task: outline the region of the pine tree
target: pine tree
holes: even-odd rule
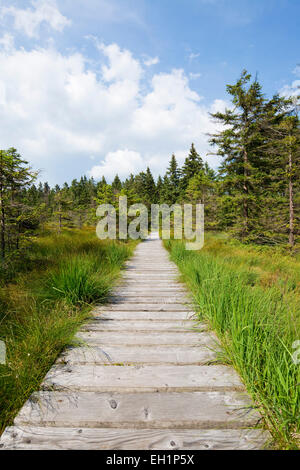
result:
[[[1,246],[1,250],[2,260],[6,255],[7,249],[11,249],[13,245],[13,239],[15,239],[15,247],[19,248],[19,243],[21,228],[21,222],[19,218],[22,213],[22,202],[21,197],[24,192],[32,183],[37,176],[37,173],[32,171],[27,161],[23,160],[14,147],[7,150],[0,150],[0,214],[1,226],[0,230]]]
[[[180,193],[180,170],[179,170],[175,155],[173,154],[170,161],[169,166],[167,170],[166,175],[168,179],[168,198],[171,204],[178,202],[178,200]]]
[[[181,180],[181,189],[183,193],[184,193],[188,185],[190,179],[193,177],[204,168],[203,161],[199,154],[197,152],[193,143],[192,143],[188,157],[186,158],[183,166],[181,172],[182,179]]]
[[[115,193],[116,193],[120,192],[122,188],[122,184],[120,179],[118,175],[116,175],[112,183],[112,188]]]
[[[165,175],[163,179],[161,193],[161,203],[168,204],[170,205],[172,202],[173,195],[171,186],[170,181],[167,175]]]
[[[162,203],[162,197],[163,185],[163,181],[160,175],[159,176],[157,180],[156,187],[156,201],[158,204]]]
[[[141,172],[135,177],[134,184],[134,190],[140,202],[144,204],[149,207],[153,203],[156,201],[156,188],[155,181],[148,166],[146,172]]]
[[[269,224],[274,231],[274,225],[277,227],[275,232],[288,232],[288,241],[291,248],[295,246],[295,236],[298,230],[299,209],[297,195],[299,194],[300,174],[300,121],[295,109],[286,116],[285,116],[272,126],[268,126],[267,131],[270,138],[266,147],[272,169],[269,180],[269,190],[270,196],[268,201],[267,197],[265,202],[269,202],[268,207],[268,218]]]
[[[223,113],[219,112],[212,115],[217,121],[224,125],[225,129],[211,137],[211,144],[218,147],[217,154],[223,157],[223,162],[220,169],[221,182],[223,193],[223,201],[229,211],[226,215],[227,220],[232,226],[236,235],[244,241],[264,238],[261,212],[264,208],[264,193],[265,181],[270,170],[269,162],[264,150],[266,144],[267,136],[263,129],[267,121],[273,121],[277,113],[282,108],[282,103],[275,98],[268,103],[263,94],[261,86],[256,78],[251,84],[251,75],[244,71],[235,85],[227,85],[227,91],[231,95],[234,108]]]
[[[106,204],[115,204],[115,195],[112,186],[102,181],[102,184],[98,187],[96,199],[97,205]]]
[[[151,204],[156,202],[156,187],[155,182],[149,167],[147,167],[147,168],[144,181],[145,189],[145,194],[147,203],[150,207]]]

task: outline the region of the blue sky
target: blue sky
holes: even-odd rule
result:
[[[235,82],[243,68],[258,74],[267,96],[277,92],[293,93],[299,83],[300,41],[299,34],[300,0],[56,0],[12,1],[0,0],[0,140],[2,149],[14,145],[34,167],[42,170],[40,178],[54,184],[86,174],[99,178],[104,175],[110,180],[117,171],[123,178],[132,171],[142,171],[148,164],[156,175],[164,170],[173,151],[181,164],[193,140],[201,154],[215,168],[219,162],[215,157],[205,157],[209,150],[206,134],[216,129],[208,114],[227,105],[226,84]]]

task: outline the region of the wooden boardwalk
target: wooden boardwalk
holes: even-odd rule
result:
[[[66,351],[48,373],[42,385],[41,391],[32,395],[15,418],[14,426],[6,429],[0,441],[0,446],[5,449],[189,449],[261,449],[269,439],[269,434],[255,427],[261,418],[253,407],[236,372],[230,367],[215,364],[217,344],[215,339],[204,324],[196,322],[189,297],[183,286],[177,281],[178,273],[177,267],[170,261],[161,241],[154,237],[138,245],[134,256],[127,264],[122,280],[118,285],[108,306],[96,308],[93,313],[93,320],[77,334],[84,342],[84,346]]]

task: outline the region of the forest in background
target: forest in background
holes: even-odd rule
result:
[[[298,113],[298,98],[288,99],[276,95],[267,100],[257,79],[253,78],[244,70],[235,85],[226,86],[233,105],[223,113],[212,114],[212,119],[223,125],[221,131],[210,136],[211,152],[223,158],[218,172],[209,167],[192,144],[183,166],[179,167],[176,156],[172,155],[166,173],[155,181],[149,168],[122,181],[117,174],[110,185],[104,178],[97,182],[84,176],[80,179],[51,188],[48,183],[35,183],[38,176],[22,158],[14,148],[0,151],[0,238],[2,262],[2,270],[7,261],[20,255],[41,228],[53,228],[59,232],[64,228],[78,228],[96,224],[96,209],[99,204],[105,203],[118,204],[119,195],[127,195],[128,204],[143,203],[148,206],[153,203],[204,203],[206,230],[225,231],[243,242],[264,245],[282,244],[294,248],[300,233],[300,123]]]

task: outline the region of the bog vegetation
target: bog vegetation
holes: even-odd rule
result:
[[[205,203],[205,229],[214,235],[201,253],[187,253],[179,242],[169,242],[168,247],[195,295],[201,313],[222,338],[228,360],[234,363],[257,402],[263,404],[267,423],[284,443],[299,432],[299,368],[291,361],[291,343],[300,339],[299,322],[299,265],[298,252],[300,229],[300,125],[296,98],[288,99],[276,95],[269,99],[263,93],[260,83],[244,71],[235,84],[226,87],[232,103],[229,109],[211,116],[219,125],[220,131],[210,137],[211,153],[222,157],[221,167],[216,172],[206,164],[193,143],[182,167],[177,164],[176,156],[172,154],[166,174],[154,181],[150,168],[123,181],[116,175],[111,185],[103,178],[97,182],[86,177],[51,188],[48,183],[36,183],[37,176],[14,148],[0,151],[0,339],[5,340],[8,352],[8,365],[0,367],[1,397],[1,424],[6,425],[31,391],[38,387],[41,379],[61,350],[72,341],[74,332],[86,317],[89,305],[105,299],[123,262],[131,253],[133,244],[96,240],[93,227],[96,223],[96,207],[103,202],[117,205],[120,194],[128,197],[128,204],[143,203],[148,206],[153,203]],[[224,232],[231,242],[222,239]]]
[[[88,319],[91,306],[95,303],[104,302],[123,263],[132,252],[133,244],[98,240],[95,236],[94,230],[86,229],[82,230],[65,230],[62,234],[44,233],[31,244],[30,250],[23,253],[22,263],[19,263],[15,271],[9,274],[9,282],[2,282],[0,290],[0,338],[5,340],[7,351],[7,364],[0,366],[0,432],[12,419],[23,403],[33,391],[38,389],[41,381],[62,350],[75,343],[74,334],[81,324]]]
[[[206,242],[203,250],[196,252],[186,251],[182,241],[165,241],[166,246],[170,251],[172,259],[178,264],[184,280],[189,286],[194,296],[200,318],[206,320],[217,334],[221,341],[224,353],[219,359],[224,363],[232,364],[238,371],[257,405],[261,410],[267,425],[278,443],[284,448],[295,448],[300,439],[300,364],[293,359],[295,352],[293,345],[300,332],[300,255],[292,258],[278,248],[247,246],[233,241],[223,234],[206,234]]]

